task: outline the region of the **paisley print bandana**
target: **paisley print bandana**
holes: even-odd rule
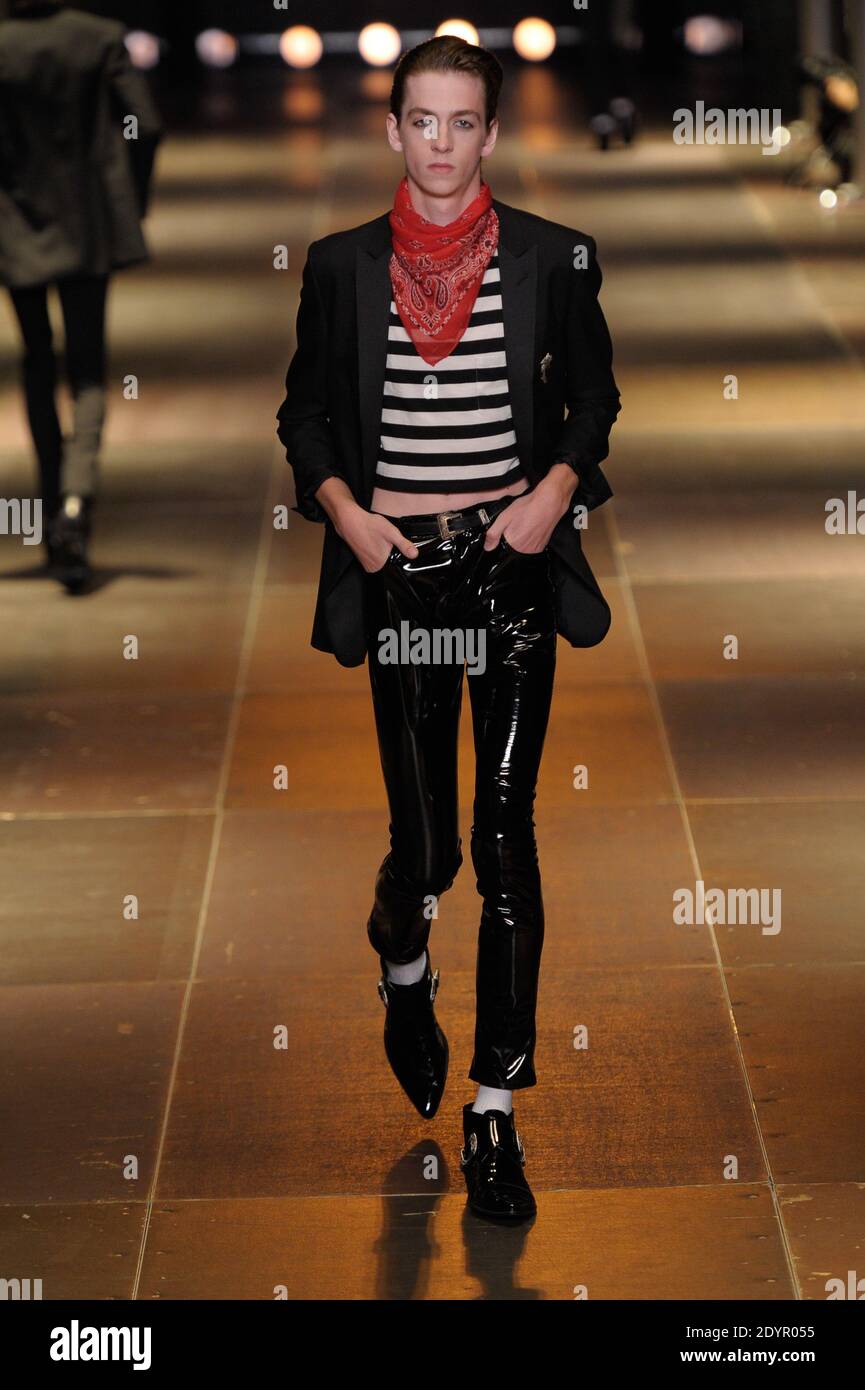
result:
[[[434,224],[418,214],[411,203],[407,178],[403,177],[396,191],[394,206],[389,215],[393,250],[389,265],[394,301],[399,317],[421,358],[433,365],[451,353],[465,331],[487,266],[498,246],[499,226],[489,185],[482,180],[480,193],[453,222],[445,225]]]

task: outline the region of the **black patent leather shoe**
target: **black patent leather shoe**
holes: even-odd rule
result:
[[[443,1095],[448,1069],[449,1052],[447,1040],[436,1020],[433,1006],[439,984],[439,971],[431,972],[428,951],[422,980],[410,985],[397,985],[388,978],[384,964],[382,977],[378,983],[379,994],[387,1010],[384,1031],[384,1044],[389,1063],[404,1092],[423,1118],[430,1119],[436,1114]]]
[[[524,1174],[525,1154],[515,1122],[514,1115],[495,1110],[475,1113],[470,1102],[463,1107],[463,1123],[465,1146],[461,1151],[460,1161],[468,1192],[468,1202],[472,1211],[484,1217],[516,1221],[529,1219],[536,1214],[536,1203]]]

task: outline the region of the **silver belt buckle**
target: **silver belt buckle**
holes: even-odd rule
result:
[[[437,521],[441,538],[444,539],[451,539],[454,533],[449,528],[449,518],[455,517],[462,514],[458,511],[449,511],[437,515]]]

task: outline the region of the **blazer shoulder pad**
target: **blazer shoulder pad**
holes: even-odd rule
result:
[[[83,36],[102,41],[107,44],[114,44],[123,40],[128,27],[122,22],[112,18],[84,11],[69,9],[64,9],[59,12],[62,17],[65,26]]]
[[[311,243],[308,249],[309,258],[314,261],[316,270],[334,270],[349,264],[353,267],[356,249],[363,246],[371,250],[384,246],[390,234],[386,221],[387,213],[356,227],[333,232]]]
[[[579,244],[587,245],[591,256],[595,255],[596,243],[593,237],[587,232],[558,223],[523,209],[502,205],[507,208],[507,213],[521,228],[528,238],[535,240],[543,240],[565,250]]]

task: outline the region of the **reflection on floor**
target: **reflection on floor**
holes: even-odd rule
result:
[[[501,1231],[467,1217],[457,1158],[472,1028],[477,895],[465,869],[434,926],[440,1017],[453,1047],[448,1094],[436,1123],[425,1128],[399,1092],[383,1058],[375,964],[363,928],[387,830],[364,669],[348,671],[308,647],[321,532],[292,513],[287,533],[269,525],[273,506],[292,497],[274,430],[307,243],[387,208],[399,170],[368,120],[328,137],[307,126],[265,137],[176,139],[165,146],[152,222],[153,266],[117,280],[112,293],[113,381],[138,374],[140,400],[113,397],[95,550],[99,587],[87,600],[68,601],[38,571],[38,551],[3,538],[0,605],[5,633],[0,754],[3,1110],[14,1115],[0,1153],[2,1275],[39,1275],[46,1298],[400,1298],[815,1298],[861,1263],[865,1222],[862,893],[864,813],[862,538],[826,536],[824,502],[865,486],[865,266],[861,212],[831,219],[782,180],[781,162],[679,146],[651,131],[634,150],[601,158],[564,119],[515,127],[486,169],[498,196],[597,237],[623,404],[608,470],[617,498],[592,516],[585,548],[614,609],[610,638],[589,652],[560,645],[558,688],[537,805],[547,918],[536,1088],[517,1100],[539,1212],[531,1230]],[[783,927],[674,925],[672,893],[699,881],[718,889],[781,889]],[[15,383],[12,320],[2,321],[4,494],[27,495],[33,476]],[[589,790],[573,790],[575,764],[589,765]],[[278,244],[289,246],[289,271],[272,269]],[[273,790],[274,765],[288,766],[288,789]],[[139,637],[138,661],[122,658],[128,633]],[[472,773],[465,727],[462,786]]]

